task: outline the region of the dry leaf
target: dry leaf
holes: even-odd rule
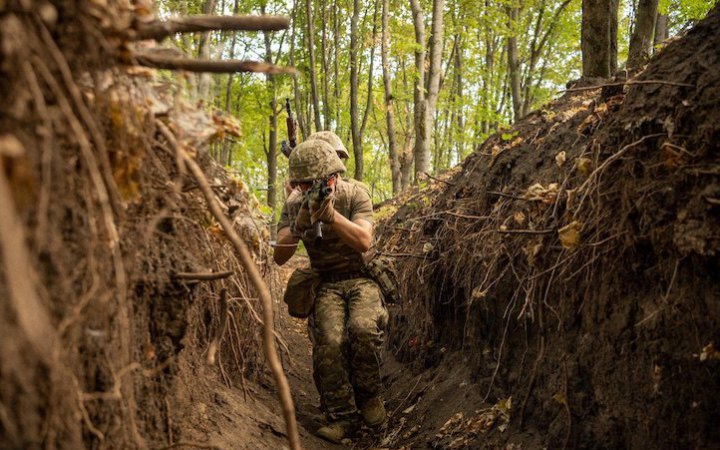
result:
[[[565,164],[566,160],[566,152],[564,151],[560,151],[555,157],[556,166],[561,167]]]
[[[526,217],[524,213],[520,211],[519,211],[514,214],[514,219],[517,224],[522,225],[525,223],[526,219]]]
[[[593,167],[593,163],[591,159],[583,157],[577,159],[576,163],[576,167],[579,173],[587,177],[591,172]]]
[[[718,352],[714,345],[714,342],[711,342],[705,346],[702,350],[699,356],[700,361],[704,361],[714,359],[720,359],[720,352]]]
[[[578,221],[574,221],[558,230],[558,232],[561,244],[566,250],[574,250],[579,245],[580,241],[580,232],[582,227],[582,223]]]
[[[546,204],[550,204],[554,203],[557,197],[558,189],[558,183],[551,183],[546,187],[539,183],[536,183],[529,187],[524,195],[525,199],[533,201],[541,201]]]

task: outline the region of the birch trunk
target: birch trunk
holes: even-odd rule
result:
[[[395,124],[393,97],[389,61],[388,35],[389,25],[389,0],[383,0],[382,15],[382,25],[381,54],[383,74],[383,80],[385,92],[385,107],[388,138],[388,144],[389,160],[391,169],[392,185],[392,191],[394,196],[401,192],[402,184],[400,169],[400,162],[396,151]]]

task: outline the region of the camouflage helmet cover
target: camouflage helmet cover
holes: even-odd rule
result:
[[[335,150],[340,158],[347,159],[350,157],[349,153],[339,136],[335,133],[330,131],[320,131],[310,135],[307,140],[312,140],[317,139],[322,140],[330,144]]]
[[[331,145],[323,140],[317,139],[313,139],[300,143],[292,152],[289,158],[289,173],[291,182],[297,182],[317,180],[339,172],[345,172],[346,168]]]

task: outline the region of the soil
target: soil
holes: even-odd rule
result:
[[[717,281],[720,220],[716,199],[720,193],[718,149],[720,85],[720,56],[717,52],[720,11],[716,8],[703,23],[662,50],[625,88],[587,89],[595,80],[570,86],[569,93],[482,144],[459,168],[398,202],[399,208],[382,229],[381,251],[396,257],[402,279],[419,280],[404,286],[404,303],[391,339],[403,360],[420,366],[434,365],[441,348],[462,349],[483,396],[492,404],[503,406],[512,397],[509,426],[504,433],[494,426],[481,439],[455,448],[718,448],[720,440],[716,425],[720,416],[717,349],[720,293]]]

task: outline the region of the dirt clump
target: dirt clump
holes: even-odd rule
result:
[[[720,418],[720,360],[717,353],[720,312],[720,258],[720,126],[720,35],[720,9],[716,9],[684,37],[670,43],[638,74],[617,91],[573,87],[559,99],[484,142],[452,175],[409,198],[384,224],[379,251],[397,257],[402,279],[419,281],[403,285],[405,303],[397,307],[391,341],[399,357],[423,369],[435,368],[455,350],[462,349],[479,391],[476,415],[462,417],[463,427],[447,424],[447,429],[478,429],[466,424],[512,397],[508,426],[501,431],[497,425],[456,447],[452,440],[437,439],[435,448],[528,448],[538,445],[556,448],[715,448],[720,442],[716,424]]]

